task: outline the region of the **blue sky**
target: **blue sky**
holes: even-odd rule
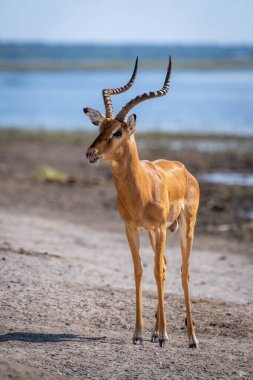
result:
[[[0,0],[0,39],[10,41],[38,41],[61,42],[91,42],[124,43],[138,42],[167,43],[225,43],[229,44],[240,43],[253,44],[253,0],[129,0],[125,1],[115,0]]]

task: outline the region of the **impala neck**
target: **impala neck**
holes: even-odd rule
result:
[[[139,175],[142,170],[138,154],[138,152],[134,136],[132,136],[120,149],[117,156],[110,162],[117,190],[119,190],[121,184],[127,187],[132,187],[138,184],[137,180]]]

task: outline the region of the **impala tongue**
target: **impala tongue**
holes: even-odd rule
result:
[[[97,158],[96,154],[90,153],[88,157],[90,163],[94,163],[97,159]]]
[[[92,164],[96,164],[97,167],[98,163],[99,165],[100,159],[96,154],[91,153],[88,158],[90,163]]]

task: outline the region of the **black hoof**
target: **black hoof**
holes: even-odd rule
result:
[[[199,349],[199,345],[198,341],[194,342],[193,342],[189,344],[189,348],[198,349]]]
[[[133,338],[133,344],[136,345],[142,345],[143,341],[143,339],[141,338]]]
[[[152,334],[151,338],[151,342],[154,343],[158,342],[158,334]]]
[[[159,339],[159,345],[161,348],[165,348],[168,344],[168,339]]]

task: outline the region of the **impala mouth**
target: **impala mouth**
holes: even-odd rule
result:
[[[89,159],[90,164],[94,164],[94,165],[98,166],[102,157],[103,156],[99,156],[95,153],[88,153],[86,154],[88,161]]]

